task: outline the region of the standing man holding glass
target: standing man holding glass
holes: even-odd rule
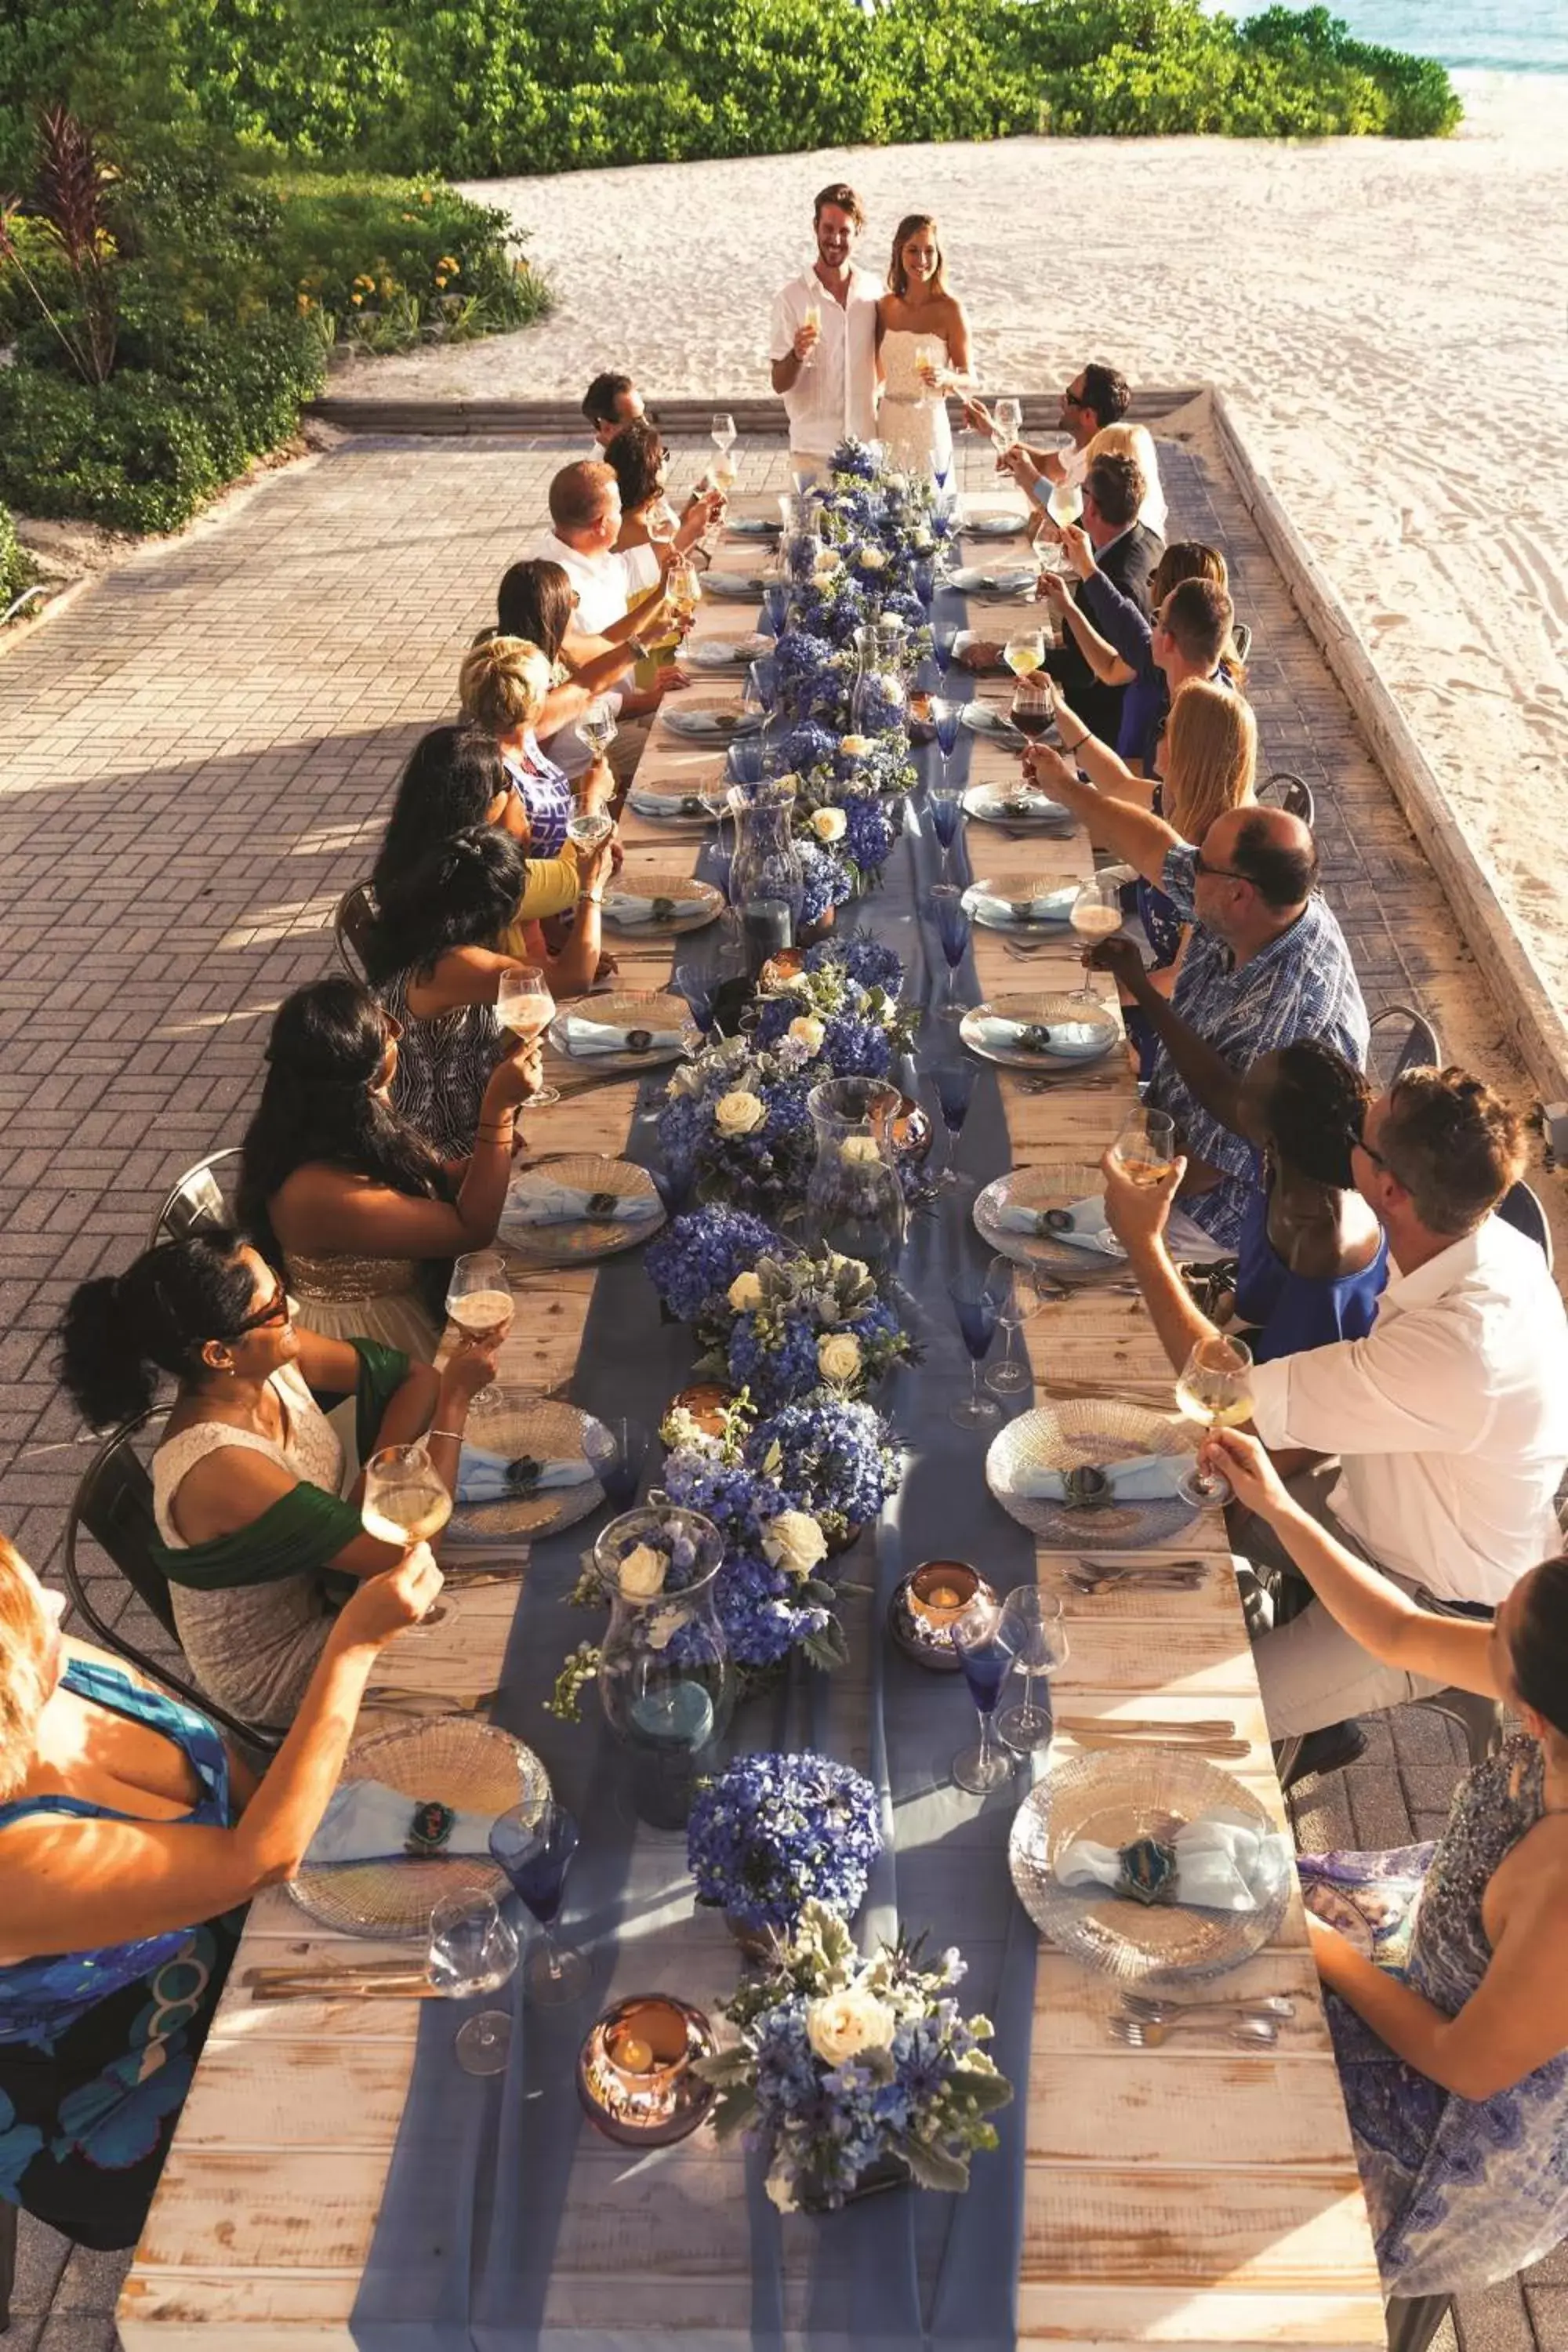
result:
[[[881,289],[874,276],[855,267],[850,255],[865,217],[859,198],[849,184],[837,182],[823,189],[815,199],[814,226],[817,249],[816,261],[779,292],[773,306],[770,344],[772,387],[784,399],[789,421],[791,461],[798,468],[822,467],[847,435],[868,441],[876,435],[876,304]]]

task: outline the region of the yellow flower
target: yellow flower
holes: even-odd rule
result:
[[[421,201],[424,205],[428,206],[433,203],[433,194],[427,190],[421,193]]]
[[[297,295],[297,309],[301,314],[308,313],[312,307],[310,297],[303,291]]]
[[[453,276],[459,274],[459,264],[456,259],[444,256],[437,260],[437,268]]]
[[[353,307],[362,307],[363,299],[363,294],[356,290],[352,293],[350,298]]]

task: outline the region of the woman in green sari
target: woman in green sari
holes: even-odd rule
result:
[[[355,1581],[391,1568],[402,1553],[362,1528],[358,1481],[347,1490],[343,1448],[312,1392],[353,1396],[360,1461],[379,1447],[425,1437],[437,1470],[451,1490],[470,1399],[492,1379],[500,1334],[458,1345],[440,1372],[374,1340],[327,1339],[296,1326],[283,1285],[259,1255],[228,1232],[212,1232],[146,1251],[121,1277],[99,1277],[78,1287],[65,1314],[61,1370],[66,1389],[94,1428],[120,1423],[152,1406],[162,1371],[174,1375],[180,1387],[152,1465],[161,1565],[170,1580],[179,1639],[204,1689],[243,1718],[273,1727],[290,1721],[318,1662],[335,1612]]]

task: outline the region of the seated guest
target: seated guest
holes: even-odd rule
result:
[[[329,1339],[295,1326],[282,1281],[257,1252],[221,1230],[151,1249],[119,1277],[98,1277],[79,1286],[65,1310],[61,1367],[64,1387],[93,1427],[120,1423],[153,1404],[161,1372],[174,1375],[179,1389],[152,1463],[159,1564],[170,1581],[177,1633],[197,1677],[218,1702],[250,1721],[277,1726],[291,1720],[315,1672],[348,1580],[373,1577],[396,1563],[397,1550],[363,1529],[357,1486],[345,1496],[345,1453],[310,1389],[355,1395],[357,1450],[363,1460],[378,1447],[428,1437],[431,1459],[450,1491],[456,1479],[460,1439],[471,1396],[493,1377],[495,1346],[459,1345],[440,1374],[373,1341]]]
[[[644,417],[645,404],[629,374],[604,372],[595,377],[583,398],[582,410],[593,432],[595,446],[592,455],[597,458],[608,443],[624,425]]]
[[[1306,1037],[1258,1058],[1237,1086],[1237,1129],[1254,1145],[1255,1171],[1238,1250],[1235,1313],[1258,1364],[1342,1339],[1361,1339],[1371,1329],[1387,1278],[1387,1242],[1379,1221],[1354,1185],[1351,1171],[1352,1145],[1360,1132],[1373,1092],[1363,1072],[1320,1040]]]
[[[1134,772],[1149,777],[1173,694],[1187,680],[1201,680],[1245,692],[1245,673],[1231,638],[1234,613],[1226,583],[1224,557],[1197,542],[1177,542],[1163,554],[1150,583],[1151,615],[1147,615],[1099,572],[1087,534],[1069,527],[1062,540],[1081,583],[1076,603],[1065,578],[1052,571],[1042,575],[1041,594],[1102,686],[1125,688],[1115,750]]]
[[[658,430],[645,421],[625,426],[605,446],[605,459],[616,475],[621,500],[622,522],[615,545],[626,560],[634,587],[646,592],[660,583],[668,562],[649,531],[649,517],[670,514],[665,503],[668,456]],[[721,489],[701,489],[690,498],[668,542],[673,554],[684,554],[695,547],[707,529],[721,518],[727,502]]]
[[[474,646],[464,657],[459,675],[459,701],[464,719],[495,741],[507,774],[521,797],[528,820],[527,847],[531,856],[559,856],[567,847],[567,824],[574,809],[574,786],[561,769],[542,751],[533,731],[551,686],[552,663],[538,646],[525,640],[493,634]],[[578,787],[586,805],[602,806],[614,795],[614,781],[606,762],[599,761],[581,777]]]
[[[1147,427],[1120,420],[1102,425],[1081,453],[1069,452],[1068,465],[1075,459],[1081,467],[1083,476],[1101,456],[1131,457],[1142,474],[1146,487],[1137,520],[1163,540],[1169,513],[1160,479],[1154,441]]]
[[[557,564],[542,559],[528,559],[510,566],[499,585],[497,634],[536,644],[552,665],[552,681],[535,723],[536,735],[548,740],[574,727],[593,700],[625,680],[635,664],[651,658],[651,640],[677,626],[674,615],[663,602],[649,614],[646,607],[619,625],[626,634],[595,636],[576,627],[576,596],[565,572]],[[662,692],[685,684],[681,672],[668,665],[657,673]]]
[[[1137,520],[1145,480],[1134,460],[1124,457],[1108,457],[1096,460],[1084,478],[1083,528],[1099,571],[1136,609],[1148,614],[1150,581],[1164,548],[1162,540]],[[1048,651],[1045,667],[1097,735],[1110,743],[1118,740],[1125,688],[1101,684],[1070,635],[1065,645]],[[1072,591],[1075,603],[1083,601],[1082,582]]]
[[[540,1083],[540,1049],[523,1046],[495,1064],[485,1085],[470,1157],[450,1168],[392,1108],[399,1027],[366,988],[334,974],[287,997],[272,1022],[261,1098],[245,1136],[235,1205],[239,1222],[283,1277],[307,1324],[323,1337],[367,1337],[422,1357],[433,1357],[439,1340],[438,1302],[451,1258],[491,1244],[503,1209],[517,1142],[515,1118]]]
[[[563,467],[552,479],[548,496],[552,528],[531,551],[535,557],[558,564],[566,573],[577,599],[575,627],[600,638],[637,624],[628,617],[641,590],[627,558],[615,551],[622,522],[620,494],[613,469],[605,464],[578,463]],[[617,715],[621,726],[613,763],[618,781],[628,780],[646,740],[647,727],[635,724],[656,710],[667,688],[662,680],[650,688],[618,692]],[[547,740],[543,749],[571,778],[584,772],[593,755],[574,728]]]
[[[417,1622],[442,1588],[439,1570],[423,1545],[359,1584],[324,1636],[290,1734],[259,1781],[205,1717],[172,1699],[114,1657],[59,1631],[61,1595],[45,1590],[11,1544],[0,1538],[0,1868],[6,1894],[0,1927],[0,2110],[6,2121],[0,2194],[79,2244],[110,2251],[137,2243],[253,1895],[295,1875],[332,1796],[373,1664],[396,1633]]]
[[[1123,423],[1132,395],[1125,380],[1117,371],[1095,362],[1083,368],[1059,396],[1058,428],[1072,443],[1065,454],[1016,443],[998,458],[996,470],[1009,472],[1042,508],[1052,486],[1065,483],[1081,488],[1089,465],[1100,454],[1131,455],[1139,465],[1146,488],[1138,520],[1163,538],[1165,530],[1166,504],[1160,484],[1154,442],[1145,427]],[[965,420],[981,431],[992,431],[992,419],[981,403],[973,399],[965,403]]]
[[[368,977],[402,1032],[390,1091],[395,1109],[447,1160],[462,1160],[471,1150],[492,1070],[509,1048],[495,1006],[502,972],[528,961],[504,947],[522,882],[522,862],[513,841],[491,827],[463,831],[378,895],[378,917],[364,950]],[[552,995],[581,995],[592,985],[600,960],[600,912],[612,845],[605,843],[585,869],[590,880],[565,950],[542,965]]]
[[[505,832],[525,851],[531,847],[531,824],[520,782],[507,771],[493,736],[462,723],[431,730],[416,746],[399,781],[371,879],[377,896],[459,831],[488,823]],[[522,922],[573,909],[584,887],[574,848],[568,844],[553,857],[527,857],[516,920]]]
[[[1237,1249],[1251,1181],[1251,1148],[1225,1123],[1238,1073],[1265,1052],[1303,1037],[1318,1037],[1360,1067],[1369,1038],[1366,1013],[1345,940],[1317,889],[1318,866],[1311,834],[1301,821],[1279,809],[1247,804],[1212,819],[1198,847],[1183,840],[1163,818],[1100,793],[1079,779],[1074,763],[1084,747],[1073,740],[1067,758],[1032,745],[1024,763],[1048,792],[1168,897],[1181,919],[1194,926],[1169,1002],[1143,975],[1140,960],[1126,940],[1110,940],[1092,953],[1096,967],[1112,971],[1160,1041],[1145,1096],[1150,1106],[1171,1113],[1187,1161],[1181,1206],[1225,1253]],[[1231,700],[1191,684],[1183,692]]]
[[[1426,1609],[1375,1571],[1291,1499],[1257,1440],[1231,1430],[1211,1439],[1204,1459],[1275,1532],[1351,1655],[1378,1661],[1389,1677],[1427,1690],[1451,1685],[1503,1701],[1524,1728],[1460,1781],[1441,1838],[1393,1853],[1301,1855],[1303,1895],[1384,2290],[1410,2299],[1482,2288],[1537,2262],[1568,2234],[1568,1853],[1559,1817],[1568,1811],[1568,1560],[1555,1555],[1527,1570],[1500,1602],[1495,1625],[1468,1624]],[[1360,1925],[1372,1956],[1316,1914],[1319,1909]]]
[[[1489,1613],[1559,1538],[1552,1499],[1568,1461],[1568,1318],[1540,1248],[1493,1213],[1522,1167],[1522,1134],[1513,1113],[1479,1081],[1455,1068],[1410,1070],[1370,1106],[1352,1150],[1352,1177],[1385,1230],[1392,1269],[1368,1336],[1292,1353],[1254,1370],[1253,1422],[1299,1498],[1324,1525],[1426,1608]],[[1396,1704],[1426,1688],[1369,1658],[1321,1607],[1264,1633],[1254,1652],[1271,1732],[1279,1738],[1316,1731],[1358,1712]],[[1159,1236],[1174,1179],[1143,1191],[1108,1181],[1107,1202],[1168,1355],[1175,1365],[1213,1328],[1186,1294]],[[1236,1548],[1266,1567],[1277,1556],[1259,1529],[1239,1528]],[[1347,1733],[1298,1769],[1322,1769],[1354,1751]]]

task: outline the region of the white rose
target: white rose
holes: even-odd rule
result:
[[[829,1251],[829,1265],[834,1276],[844,1276],[858,1280],[868,1276],[868,1268],[866,1262],[853,1256]]]
[[[807,2004],[806,2031],[813,2052],[829,2066],[837,2066],[868,2050],[884,2050],[889,2048],[898,2023],[892,2009],[868,1993],[853,1987],[844,1991],[828,1995]]]
[[[847,830],[847,816],[843,809],[836,806],[825,806],[815,812],[810,820],[812,830],[820,842],[830,843],[842,839]]]
[[[808,1055],[814,1056],[821,1051],[826,1036],[825,1024],[821,1020],[812,1015],[803,1015],[791,1020],[786,1034],[805,1047]]]
[[[859,567],[876,572],[885,567],[888,560],[886,552],[881,549],[873,545],[867,545],[860,549],[858,558]]]
[[[739,1314],[750,1311],[761,1303],[763,1293],[760,1279],[754,1272],[745,1271],[736,1276],[728,1289],[727,1296],[729,1305]]]
[[[842,557],[837,550],[825,546],[814,560],[814,574],[818,579],[826,579],[831,577],[842,568]]]
[[[814,974],[809,971],[803,969],[787,976],[783,985],[787,992],[803,993],[809,992],[814,983]]]
[[[869,1165],[880,1159],[880,1149],[875,1138],[870,1136],[851,1135],[844,1139],[839,1148],[841,1160],[851,1165]]]
[[[714,1111],[715,1122],[720,1133],[728,1136],[744,1136],[752,1133],[765,1122],[767,1116],[766,1106],[758,1097],[744,1089],[735,1089],[718,1098]]]
[[[826,1539],[817,1521],[804,1511],[784,1511],[767,1523],[763,1535],[763,1550],[771,1563],[791,1575],[806,1578],[826,1555]]]
[[[858,1341],[850,1333],[834,1333],[823,1337],[818,1342],[817,1352],[818,1367],[825,1379],[835,1383],[847,1383],[858,1375],[861,1367],[861,1350]]]
[[[769,2171],[764,2183],[767,2197],[782,2213],[792,2213],[797,2210],[797,2200],[794,2184],[787,2171],[774,2169]]]
[[[850,734],[840,737],[838,744],[839,751],[846,758],[859,759],[868,756],[873,748],[872,739],[857,734]]]
[[[668,1082],[667,1092],[669,1096],[689,1098],[696,1097],[702,1093],[705,1082],[704,1074],[700,1067],[692,1062],[677,1068]]]
[[[649,1598],[663,1589],[668,1563],[663,1554],[647,1545],[639,1544],[621,1559],[617,1572],[617,1582],[623,1594],[634,1598]]]

